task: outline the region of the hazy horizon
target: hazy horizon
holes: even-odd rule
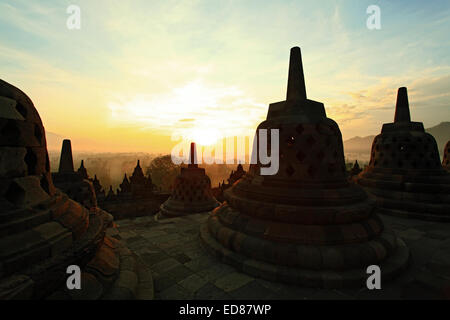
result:
[[[368,30],[366,9],[374,1],[292,1],[266,2],[262,6],[260,1],[139,1],[121,2],[80,0],[76,2],[48,0],[37,3],[23,0],[7,0],[0,3],[0,62],[3,79],[18,87],[30,96],[39,112],[46,130],[72,140],[74,149],[95,152],[143,152],[167,154],[177,142],[170,139],[174,133],[201,144],[209,144],[222,137],[252,134],[259,122],[265,119],[269,104],[285,99],[289,52],[290,47],[301,46],[308,98],[324,103],[328,116],[339,124],[344,140],[354,137],[378,134],[383,123],[392,122],[397,88],[403,86],[408,87],[412,121],[422,121],[429,128],[449,119],[450,49],[447,31],[450,27],[450,3],[446,1],[423,2],[417,1],[375,2],[381,9],[381,30]],[[81,10],[81,30],[69,30],[66,26],[67,6],[77,4]]]

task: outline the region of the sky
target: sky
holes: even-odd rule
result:
[[[290,47],[301,46],[308,98],[325,103],[327,115],[338,123],[344,138],[378,134],[383,123],[392,122],[397,88],[403,86],[408,87],[412,121],[422,121],[427,128],[450,120],[450,0],[425,1],[329,0],[314,1],[206,0],[175,1],[171,0],[90,1],[84,0],[0,0],[0,78],[20,88],[30,96],[39,112],[46,130],[72,140],[72,146],[75,151],[169,153],[180,137],[206,145],[214,142],[221,137],[253,134],[258,124],[265,119],[269,103],[285,100]],[[369,30],[365,24],[369,16],[365,11],[370,4],[380,6],[381,30]],[[81,29],[67,29],[67,20],[71,15],[66,10],[71,4],[80,7]]]

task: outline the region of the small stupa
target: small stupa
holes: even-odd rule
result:
[[[84,179],[89,179],[89,174],[88,176],[87,170],[84,165],[84,160],[81,160],[81,162],[80,166],[77,171],[78,174]]]
[[[71,141],[67,139],[63,141],[60,158],[59,169],[57,173],[53,173],[52,176],[55,186],[64,192],[72,199],[82,204],[88,208],[93,208],[97,207],[97,200],[95,190],[92,182],[83,176],[87,176],[87,172],[84,166],[84,162],[83,160],[80,168],[76,173],[74,170]]]
[[[105,192],[100,182],[97,177],[97,175],[94,175],[94,178],[92,182],[93,184],[94,190],[96,195],[97,201],[103,201],[105,198]]]
[[[120,192],[117,193],[123,196],[131,196],[131,185],[129,181],[126,173],[125,172],[124,177],[122,182],[119,186],[120,188]]]
[[[422,122],[411,122],[407,91],[407,87],[401,87],[398,91],[394,122],[383,124],[381,133],[375,137],[372,146],[370,164],[355,180],[368,191],[376,200],[380,213],[412,218],[417,218],[429,220],[450,221],[450,174],[442,167],[436,142],[434,137],[425,131]]]
[[[176,177],[171,195],[168,200],[161,204],[159,216],[173,217],[199,213],[209,212],[219,205],[218,201],[212,195],[210,178],[206,174],[204,168],[199,168],[197,162],[196,147],[195,143],[191,143],[190,148],[189,163],[187,167],[181,169],[180,175]]]
[[[252,164],[247,174],[225,192],[225,202],[211,214],[206,224],[201,227],[200,234],[205,246],[225,262],[249,274],[275,281],[280,281],[304,286],[333,288],[353,286],[366,286],[368,265],[380,266],[383,282],[391,279],[400,273],[407,265],[410,253],[403,241],[386,228],[382,221],[374,212],[374,204],[361,187],[348,182],[344,158],[342,137],[338,125],[331,119],[326,117],[325,109],[322,103],[307,99],[303,71],[300,47],[291,48],[287,96],[286,101],[270,104],[266,121],[260,124],[257,129],[279,129],[279,141],[269,141],[267,148],[271,150],[271,144],[279,142],[279,171],[273,175],[263,175],[260,169],[264,166],[259,156],[256,164]],[[260,140],[253,150],[253,155],[259,155]]]
[[[352,177],[358,175],[362,170],[359,165],[358,161],[356,159],[355,162],[353,166],[350,171],[350,177]]]

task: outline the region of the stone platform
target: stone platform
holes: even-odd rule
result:
[[[370,291],[366,289],[318,289],[301,287],[258,279],[243,273],[231,266],[223,263],[205,249],[199,235],[200,227],[208,218],[204,213],[156,221],[153,217],[143,217],[117,221],[118,233],[110,235],[126,242],[128,247],[149,267],[154,278],[155,299],[169,300],[196,299],[300,299],[450,299],[450,225],[436,222],[411,219],[403,219],[391,216],[382,216],[384,223],[398,234],[410,249],[412,258],[409,268],[393,281],[381,283],[382,289]]]

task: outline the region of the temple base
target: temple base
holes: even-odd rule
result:
[[[366,269],[330,270],[318,270],[277,265],[250,258],[235,252],[225,247],[211,235],[207,222],[200,227],[200,237],[205,248],[227,264],[231,265],[241,271],[250,275],[272,281],[282,282],[306,287],[335,289],[353,287],[365,287],[369,276],[366,272]],[[399,275],[408,267],[410,259],[410,252],[401,238],[395,238],[397,248],[394,254],[384,261],[379,264],[382,282],[388,281],[393,279]]]
[[[410,219],[416,219],[428,221],[450,222],[450,205],[444,197],[449,197],[447,196],[442,196],[442,199],[433,199],[433,202],[427,199],[435,195],[431,195],[416,193],[401,192],[390,190],[387,191],[366,187],[369,197],[375,201],[376,207],[376,213]],[[419,202],[412,200],[415,199],[426,199],[425,201]]]

